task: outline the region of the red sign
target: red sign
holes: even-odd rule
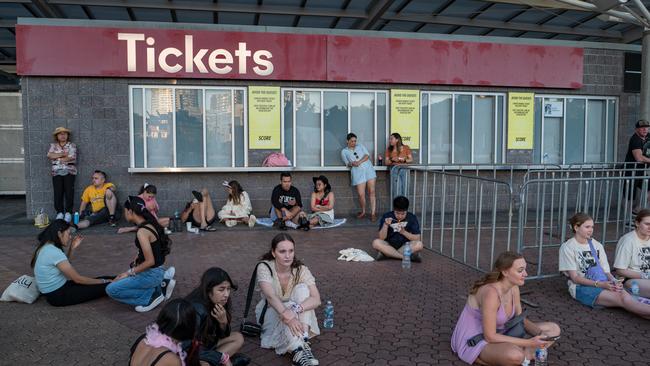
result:
[[[543,46],[351,36],[287,34],[281,33],[211,31],[175,29],[109,28],[25,25],[17,25],[17,73],[22,75],[226,79],[369,82],[557,88],[578,88],[582,87],[583,49],[571,47]]]

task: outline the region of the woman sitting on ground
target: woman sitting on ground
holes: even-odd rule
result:
[[[198,342],[192,341],[196,330],[196,313],[191,303],[183,299],[174,299],[165,305],[160,312],[155,322],[146,328],[146,333],[138,338],[131,348],[129,366],[153,365],[160,366],[191,366],[208,365],[199,362],[198,353]],[[192,343],[188,350],[183,351],[182,343]]]
[[[38,236],[39,243],[34,253],[31,263],[39,290],[45,296],[48,303],[54,306],[67,306],[81,303],[106,296],[105,288],[114,276],[92,278],[81,275],[73,268],[69,261],[73,253],[80,245],[83,239],[81,235],[71,238],[71,225],[62,219],[57,219],[44,229]],[[67,255],[63,252],[67,247]]]
[[[321,305],[320,296],[313,276],[308,268],[299,260],[295,257],[295,242],[291,236],[285,233],[280,233],[273,238],[270,251],[262,256],[261,260],[269,266],[259,264],[257,271],[257,281],[262,293],[262,298],[256,307],[256,316],[258,323],[264,307],[268,304],[265,315],[261,336],[261,348],[275,349],[278,356],[291,351],[293,365],[302,366],[318,365],[307,340],[312,337],[321,334],[314,309]]]
[[[231,313],[232,309],[231,292],[238,289],[226,271],[217,267],[212,267],[202,274],[200,283],[186,298],[194,307],[197,313],[197,338],[201,343],[203,347],[200,353],[200,360],[221,365],[229,362],[234,366],[243,366],[251,362],[249,358],[241,354],[235,354],[243,347],[244,339],[241,333],[231,330],[230,323],[232,319]]]
[[[137,255],[127,271],[117,276],[111,284],[107,286],[106,291],[110,297],[120,302],[135,306],[135,310],[139,312],[149,311],[157,306],[163,301],[170,298],[175,282],[172,278],[175,270],[171,266],[166,272],[163,266],[166,257],[170,252],[171,241],[153,215],[147,210],[144,200],[135,196],[131,196],[124,204],[124,213],[127,220],[137,226],[135,245],[138,251]]]
[[[614,265],[616,275],[624,278],[623,284],[627,289],[631,288],[632,282],[635,280],[639,287],[639,295],[646,298],[650,298],[650,209],[643,209],[638,212],[635,218],[635,230],[621,237],[617,244]]]
[[[222,184],[228,195],[227,202],[218,213],[218,218],[225,223],[226,227],[233,227],[239,222],[245,223],[250,227],[254,226],[256,222],[256,217],[251,215],[252,207],[248,193],[244,190],[237,180],[233,180],[229,182],[225,181]]]
[[[494,269],[483,278],[475,282],[452,335],[451,345],[454,352],[458,354],[459,358],[469,364],[494,365],[522,365],[524,359],[533,360],[535,349],[539,347],[549,347],[552,343],[545,340],[560,335],[560,329],[557,324],[548,322],[535,323],[523,317],[521,304],[519,287],[523,285],[527,276],[525,259],[520,254],[508,251],[500,254],[494,265]],[[527,339],[523,338],[528,334],[534,337]]]
[[[317,225],[326,226],[334,224],[334,208],[335,200],[334,193],[331,192],[331,187],[327,179],[323,174],[318,177],[313,177],[313,181],[315,187],[314,191],[311,195],[311,207],[312,213],[308,215],[309,224],[312,228]]]
[[[211,225],[218,219],[212,203],[210,195],[207,188],[203,188],[200,192],[196,191],[192,191],[193,199],[190,203],[189,201],[181,215],[181,220],[184,222],[191,222],[193,227],[197,227],[201,230],[206,231],[216,231],[216,228]]]
[[[143,183],[145,184],[139,189],[138,197],[142,198],[145,201],[146,207],[153,216],[157,219],[159,224],[164,228],[166,233],[169,234],[172,233],[167,229],[170,223],[170,217],[159,217],[158,214],[160,209],[156,199],[157,190],[156,186],[147,183]],[[118,228],[118,234],[123,233],[136,231],[138,226],[129,226],[129,227]]]
[[[570,295],[584,305],[594,308],[599,306],[610,307],[621,307],[646,319],[650,319],[650,305],[636,301],[630,294],[623,290],[623,285],[612,276],[605,251],[602,244],[592,238],[594,223],[592,218],[587,213],[577,213],[570,218],[569,222],[574,232],[574,237],[562,244],[559,253],[559,271],[569,278],[568,283]],[[587,274],[591,267],[597,267],[596,259],[593,255],[589,244],[590,240],[603,273],[603,279],[599,280],[587,278]],[[590,271],[595,272],[595,268]]]

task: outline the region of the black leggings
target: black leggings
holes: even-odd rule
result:
[[[105,290],[109,282],[102,284],[94,284],[90,285],[78,284],[73,281],[68,280],[62,287],[52,292],[44,294],[48,303],[53,306],[59,307],[73,305],[82,303],[106,296],[108,295]],[[114,276],[102,276],[97,278],[110,280],[114,278]]]
[[[75,180],[75,175],[68,174],[64,176],[53,176],[52,179],[53,183],[54,203],[55,208],[57,213],[66,213],[64,212],[73,213],[74,186]],[[65,207],[64,204],[64,197],[65,199]]]

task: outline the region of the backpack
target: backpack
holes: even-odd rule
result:
[[[269,167],[285,167],[289,166],[289,162],[286,156],[283,154],[279,152],[275,152],[270,154],[263,160],[262,166]]]

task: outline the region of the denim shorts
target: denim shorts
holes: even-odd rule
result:
[[[597,299],[600,294],[604,289],[591,286],[576,285],[576,299],[581,303],[592,308],[598,308],[599,306],[595,304]]]

